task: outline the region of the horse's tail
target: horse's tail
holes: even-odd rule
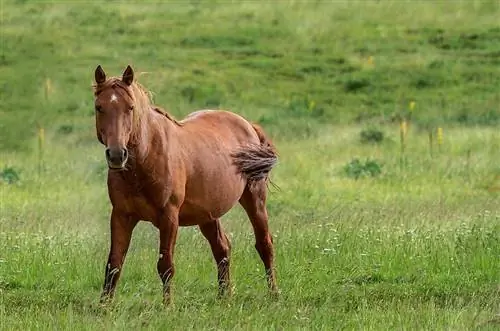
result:
[[[265,134],[262,128],[256,124],[251,124],[257,134],[260,142],[259,144],[255,144],[247,145],[242,147],[232,154],[233,161],[239,171],[247,180],[249,184],[259,181],[263,179],[267,181],[269,178],[269,173],[276,164],[278,160],[278,156],[276,148],[270,139]]]

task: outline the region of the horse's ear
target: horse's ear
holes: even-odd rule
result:
[[[134,72],[130,65],[128,65],[124,72],[122,77],[122,81],[126,84],[130,86],[132,83],[134,79]]]
[[[104,71],[101,66],[102,65],[98,65],[95,71],[95,80],[97,84],[101,84],[105,82],[106,80],[106,75]]]

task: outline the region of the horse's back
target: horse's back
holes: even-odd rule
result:
[[[180,121],[184,126],[199,126],[210,127],[229,126],[233,131],[239,129],[248,133],[252,136],[254,136],[254,131],[250,122],[240,115],[226,110],[221,110],[203,109],[191,113],[187,115],[184,119]]]

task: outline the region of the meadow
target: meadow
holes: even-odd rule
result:
[[[500,326],[500,165],[500,23],[500,4],[496,1],[223,1],[74,2],[5,0],[1,2],[0,102],[0,330],[122,330],[126,329],[209,330],[497,330]],[[250,222],[239,205],[224,217],[223,225],[232,243],[232,277],[235,295],[226,300],[217,300],[216,269],[209,246],[197,228],[181,228],[175,251],[176,274],[173,283],[173,305],[166,308],[161,304],[161,283],[156,272],[158,233],[148,222],[137,225],[112,307],[103,310],[98,303],[109,245],[109,211],[104,150],[95,137],[92,85],[94,69],[100,63],[106,72],[119,75],[129,63],[139,74],[138,80],[153,92],[155,102],[178,119],[202,107],[229,109],[261,124],[275,142],[281,157],[270,178],[278,187],[270,186],[268,208],[275,247],[279,300],[269,299],[261,262],[257,254]]]

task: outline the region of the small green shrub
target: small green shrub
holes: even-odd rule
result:
[[[9,184],[13,184],[19,181],[20,177],[17,170],[16,170],[12,167],[5,167],[0,173],[0,181]]]
[[[498,110],[492,108],[490,109],[479,110],[472,112],[464,110],[455,115],[455,120],[459,123],[465,125],[486,125],[484,126],[493,125],[498,125],[500,122],[500,115]]]
[[[325,113],[324,108],[316,104],[317,103],[308,96],[294,96],[288,101],[287,106],[288,114],[295,117],[320,117]]]
[[[354,78],[347,80],[344,84],[344,91],[348,93],[355,93],[365,88],[370,86],[370,82],[368,79],[364,78]]]
[[[376,177],[381,174],[382,170],[382,164],[376,160],[372,160],[368,159],[363,162],[358,159],[359,158],[355,158],[343,167],[345,175],[351,178],[358,179],[364,177]]]
[[[384,134],[381,130],[374,128],[369,128],[362,130],[360,133],[360,138],[362,143],[380,143],[382,142],[384,138]]]
[[[60,134],[66,135],[72,133],[74,130],[74,126],[70,124],[64,124],[60,126],[59,127],[57,131]]]

